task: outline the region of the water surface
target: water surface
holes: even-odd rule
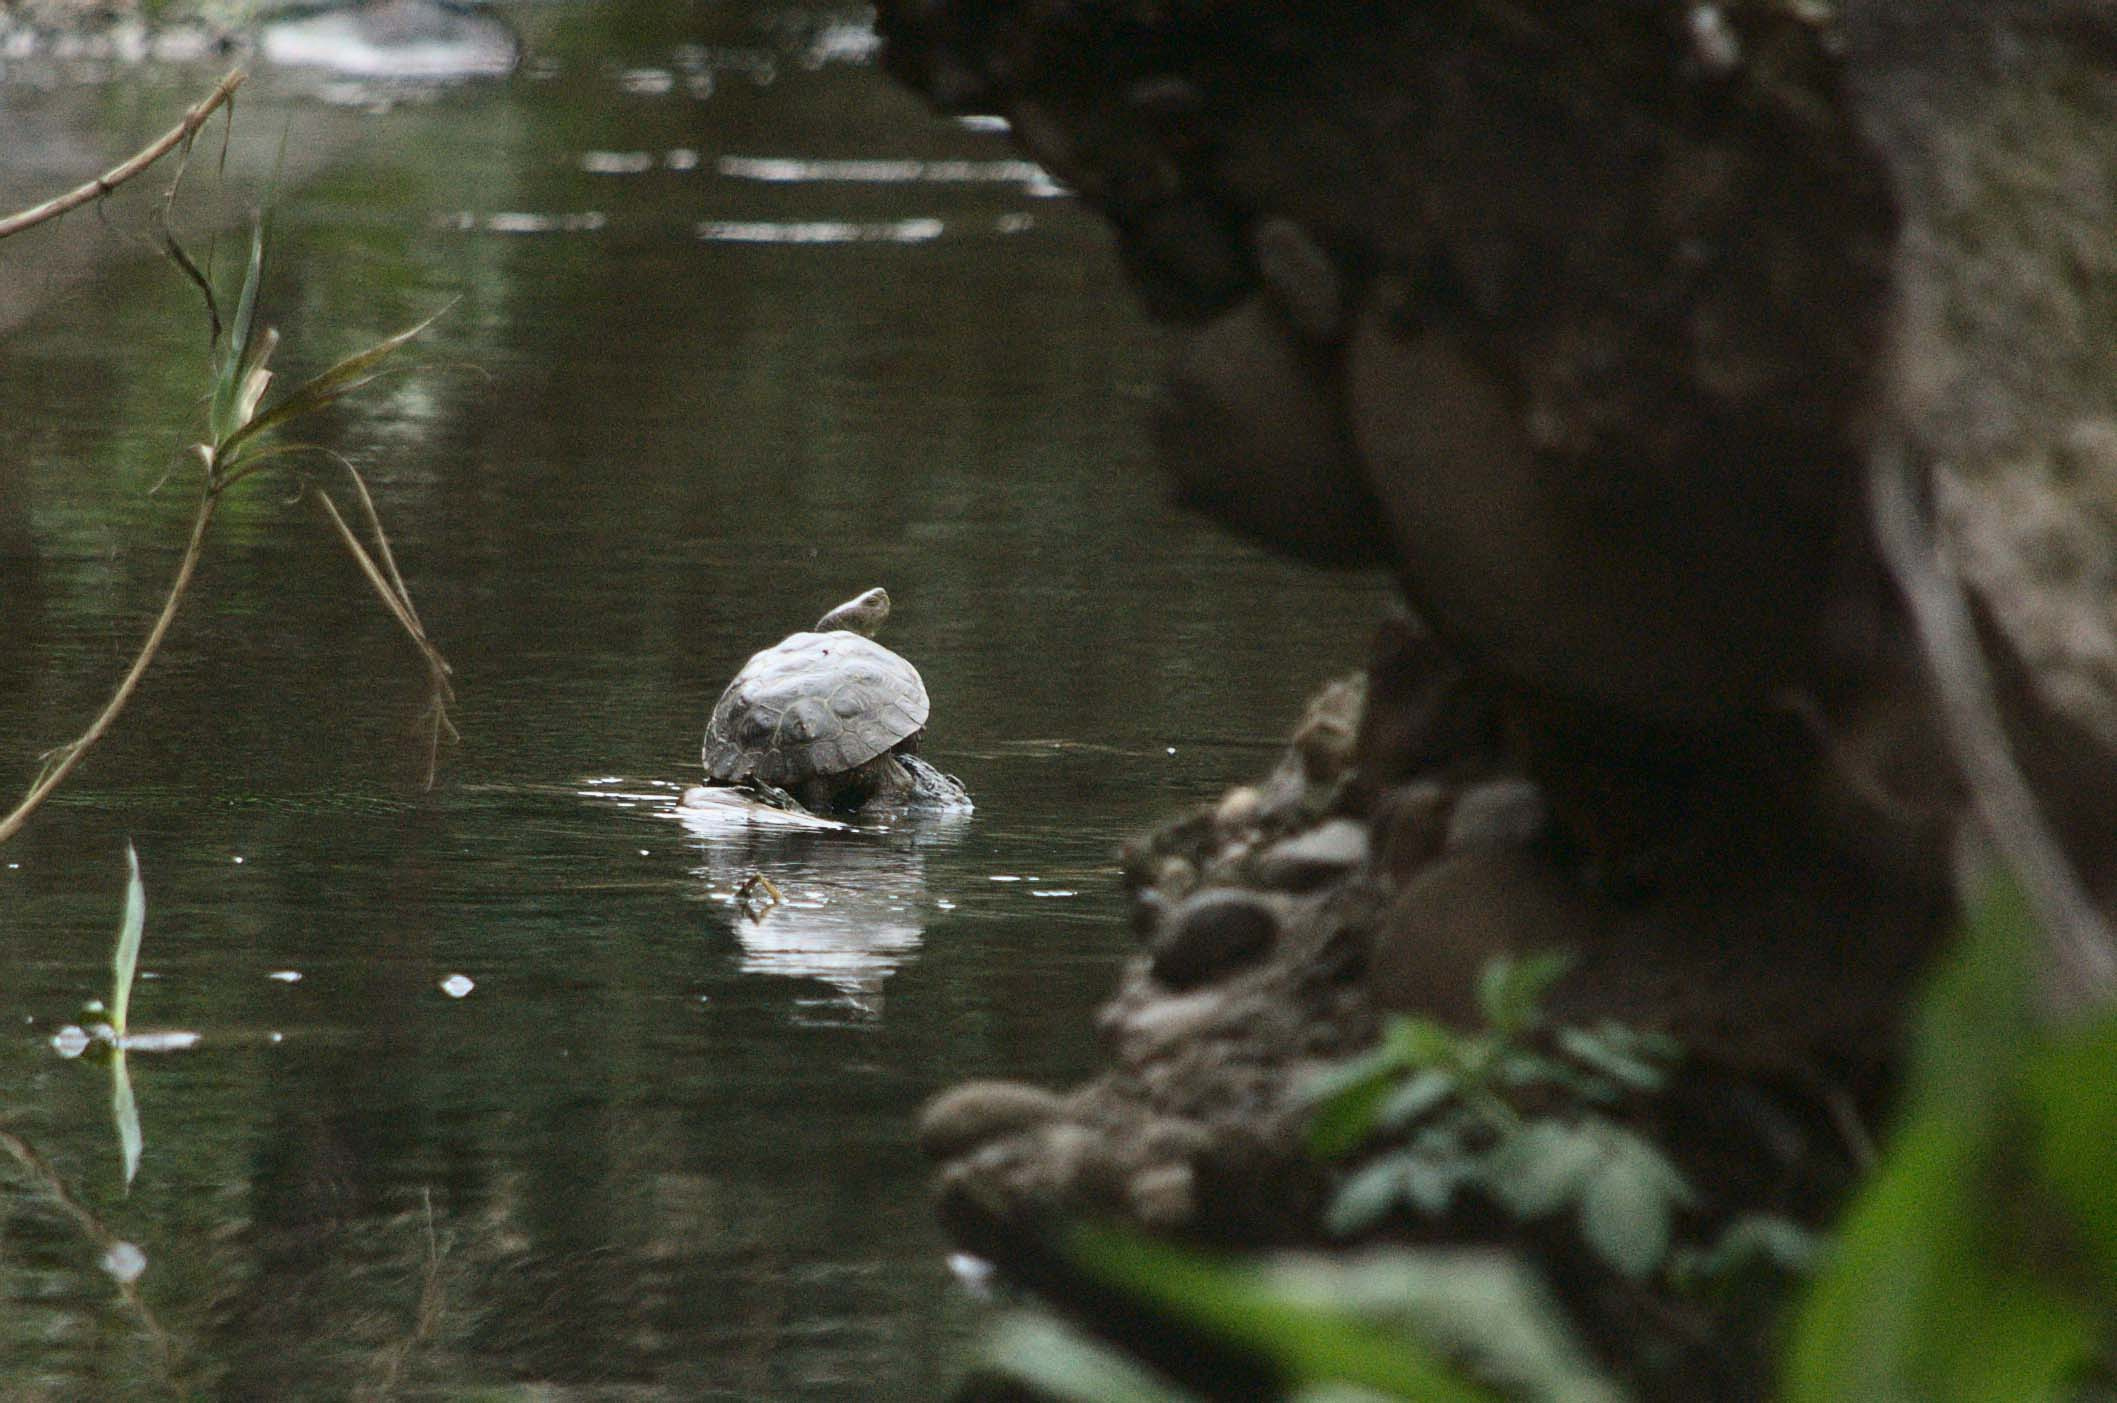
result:
[[[0,866],[0,1124],[43,1155],[56,1184],[0,1159],[0,1397],[901,1398],[941,1396],[978,1316],[950,1282],[906,1126],[924,1096],[964,1076],[1001,1074],[1060,1085],[1093,1069],[1092,1014],[1129,947],[1112,854],[1121,838],[1262,768],[1316,681],[1359,663],[1380,588],[1272,562],[1164,506],[1139,428],[1159,349],[1126,300],[1103,232],[994,133],[935,118],[863,61],[857,31],[787,7],[718,7],[687,33],[651,5],[527,10],[532,63],[513,80],[412,95],[259,75],[242,100],[227,187],[192,173],[191,228],[203,238],[290,133],[271,298],[288,372],[309,371],[456,298],[411,374],[386,380],[305,435],[366,472],[424,619],[456,667],[463,737],[426,793],[418,661],[290,478],[261,480],[224,510],[188,608],[134,707]],[[0,342],[0,759],[16,783],[93,712],[158,607],[191,503],[178,447],[196,426],[204,336],[193,298],[163,264],[123,249],[140,202],[31,236],[108,241],[92,278],[60,285]],[[898,602],[884,638],[921,667],[935,704],[924,752],[971,787],[974,818],[855,834],[693,831],[670,814],[713,696],[749,653],[876,582]],[[128,836],[139,846],[151,910],[134,1024],[201,1031],[196,1051],[129,1059],[146,1143],[137,1181],[124,1191],[106,1067],[56,1056],[48,1037],[107,984]],[[216,76],[183,69],[0,87],[0,116],[50,151],[120,155]],[[147,1258],[129,1305],[54,1188]],[[788,900],[753,922],[735,893],[762,871]],[[321,457],[300,471],[343,492]]]

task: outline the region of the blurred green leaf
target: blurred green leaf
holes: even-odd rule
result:
[[[2021,1200],[2023,1121],[2026,1117],[2024,1061],[2039,1044],[2028,991],[2030,913],[2018,886],[2001,879],[1975,902],[1964,940],[1921,1002],[1906,1119],[1843,1222],[1831,1260],[1805,1301],[1790,1348],[1784,1390],[1787,1403],[1932,1403],[2012,1403],[2060,1397],[2092,1355],[2094,1332],[2090,1317],[2027,1266],[2022,1241],[2007,1234],[2015,1208],[2035,1215],[2040,1205]]]
[[[2027,1088],[2036,1116],[2039,1161],[2045,1178],[2073,1216],[2087,1246],[2112,1282],[2117,1282],[2117,1017],[2108,1017],[2037,1052],[2026,1069]]]
[[[1397,1403],[1393,1396],[1376,1390],[1335,1381],[1325,1381],[1296,1388],[1289,1396],[1289,1403]]]
[[[1660,1091],[1668,1078],[1663,1066],[1650,1059],[1659,1056],[1662,1063],[1673,1059],[1673,1053],[1665,1049],[1666,1040],[1654,1040],[1620,1024],[1606,1022],[1593,1029],[1561,1028],[1553,1035],[1557,1046],[1569,1056],[1630,1089],[1648,1093]]]
[[[1264,1268],[1267,1282],[1288,1301],[1330,1307],[1414,1336],[1487,1383],[1504,1389],[1508,1397],[1533,1403],[1615,1403],[1623,1392],[1602,1376],[1532,1272],[1518,1260],[1494,1251],[1460,1250],[1378,1251],[1348,1258],[1288,1257],[1277,1259]]]
[[[1955,1403],[2071,1403],[2081,1370],[2093,1360],[2097,1342],[2095,1325],[2080,1308],[2055,1291],[2024,1278],[1987,1280],[1973,1310],[1942,1323],[1951,1337],[1945,1360],[1937,1364],[1933,1397]]]
[[[282,400],[260,415],[241,422],[219,443],[230,467],[241,459],[243,446],[279,426],[323,408],[373,381],[382,363],[444,315],[453,302],[415,324],[349,356],[289,392]]]
[[[1380,1108],[1394,1090],[1401,1068],[1379,1051],[1326,1074],[1309,1092],[1317,1105],[1306,1131],[1310,1151],[1321,1159],[1338,1158],[1358,1148],[1374,1135]]]
[[[1002,1318],[984,1339],[983,1356],[991,1368],[1021,1381],[1063,1403],[1189,1403],[1193,1396],[1163,1383],[1126,1356],[1044,1315],[1019,1313]]]
[[[1480,1011],[1492,1029],[1504,1037],[1515,1037],[1535,1027],[1540,1021],[1542,1003],[1550,989],[1572,964],[1571,955],[1549,950],[1517,958],[1501,958],[1490,961],[1481,972],[1476,991]]]
[[[1576,1201],[1604,1152],[1596,1137],[1584,1130],[1554,1120],[1542,1119],[1530,1122],[1498,1143],[1486,1162],[1484,1176],[1488,1188],[1509,1211],[1525,1219],[1546,1216]]]
[[[1325,1229],[1336,1236],[1349,1236],[1371,1229],[1383,1220],[1407,1196],[1406,1171],[1408,1156],[1399,1154],[1386,1156],[1368,1164],[1347,1179],[1332,1198],[1325,1215]]]
[[[1684,1249],[1678,1273],[1679,1284],[1691,1289],[1735,1279],[1761,1268],[1802,1276],[1814,1273],[1824,1246],[1816,1234],[1787,1218],[1755,1213],[1738,1216],[1726,1226],[1710,1247]]]
[[[1655,1145],[1621,1127],[1605,1125],[1595,1131],[1603,1153],[1582,1184],[1579,1207],[1581,1232],[1585,1241],[1609,1266],[1633,1280],[1641,1280],[1660,1267],[1668,1255],[1675,1210],[1691,1198],[1686,1181]]]
[[[1075,1262],[1100,1280],[1279,1365],[1295,1381],[1335,1380],[1426,1403],[1496,1403],[1492,1395],[1455,1377],[1426,1347],[1403,1332],[1378,1325],[1316,1294],[1290,1292],[1252,1265],[1227,1264],[1136,1236],[1107,1230],[1082,1228],[1071,1239]]]
[[[1390,1088],[1374,1112],[1375,1130],[1387,1132],[1399,1131],[1407,1128],[1446,1101],[1456,1091],[1456,1078],[1436,1068],[1426,1068]]]
[[[1311,1152],[1323,1158],[1335,1158],[1351,1152],[1376,1134],[1381,1114],[1407,1073],[1429,1068],[1446,1058],[1456,1043],[1455,1035],[1431,1020],[1405,1017],[1390,1020],[1378,1046],[1319,1075],[1304,1088],[1304,1097],[1316,1107],[1307,1131]],[[1441,1096],[1454,1088],[1454,1078],[1441,1070],[1446,1082],[1440,1089]]]
[[[1838,1403],[1849,1398],[1884,1403],[1911,1403],[1924,1330],[1944,1301],[1947,1286],[1968,1266],[1970,1191],[1980,1138],[1972,1128],[1930,1116],[1897,1136],[1885,1159],[1842,1222],[1827,1271],[1810,1292],[1790,1347],[1784,1388],[1786,1403]]]

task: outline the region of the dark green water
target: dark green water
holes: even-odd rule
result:
[[[223,512],[185,615],[119,728],[0,859],[0,1125],[36,1148],[77,1203],[147,1257],[134,1308],[97,1263],[103,1249],[37,1177],[0,1155],[0,1398],[918,1399],[946,1392],[979,1318],[946,1269],[907,1122],[931,1091],[973,1074],[1066,1083],[1093,1069],[1092,1015],[1129,947],[1112,852],[1122,837],[1261,768],[1317,680],[1357,664],[1382,594],[1374,581],[1315,575],[1261,557],[1165,507],[1138,427],[1158,354],[1091,219],[1003,167],[757,166],[756,161],[1011,161],[1004,138],[935,119],[865,63],[803,63],[797,9],[574,7],[531,11],[532,73],[375,109],[374,94],[255,82],[236,121],[236,183],[291,133],[270,306],[297,374],[460,298],[424,342],[419,371],[385,381],[305,434],[366,472],[422,616],[457,668],[463,741],[424,794],[418,662],[291,477],[258,479]],[[204,334],[192,298],[164,265],[117,255],[0,340],[0,762],[14,787],[94,712],[150,621],[177,555],[193,489],[173,450],[196,431]],[[887,640],[921,666],[935,703],[925,753],[968,783],[979,809],[967,823],[836,837],[692,833],[669,814],[714,695],[747,654],[874,582],[897,598]],[[146,1149],[127,1194],[105,1065],[59,1058],[48,1039],[108,982],[128,836],[139,846],[150,909],[133,1025],[199,1031],[194,1051],[130,1058]],[[0,120],[108,161],[171,118],[214,74],[184,69],[35,91],[0,86]],[[763,870],[790,899],[756,923],[736,913],[732,890]],[[196,215],[241,203],[193,169]],[[55,237],[120,241],[88,213]]]

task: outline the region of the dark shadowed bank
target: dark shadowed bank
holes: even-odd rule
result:
[[[1699,1233],[1760,1210],[1817,1225],[1837,1208],[1890,1104],[1907,1000],[1954,923],[1973,795],[1869,515],[1872,464],[1907,463],[1947,564],[1968,582],[2008,742],[2091,905],[2109,904],[2116,702],[2110,515],[2117,171],[2099,138],[2117,118],[2108,16],[2092,5],[1633,3],[884,3],[887,64],[946,111],[1004,114],[1020,144],[1109,219],[1140,301],[1189,333],[1168,369],[1153,428],[1180,494],[1231,528],[1322,564],[1386,566],[1416,619],[1383,624],[1365,675],[1325,688],[1274,773],[1138,843],[1126,862],[1143,949],[1101,1017],[1108,1070],[1071,1093],[974,1083],[930,1106],[923,1129],[949,1231],[1007,1272],[1179,1374],[1231,1398],[1269,1395],[1269,1375],[1139,1316],[1051,1249],[1053,1221],[1089,1214],[1211,1244],[1308,1244],[1343,1173],[1307,1153],[1303,1087],[1403,1011],[1474,1025],[1476,980],[1493,958],[1563,948],[1574,961],[1549,995],[1555,1018],[1671,1033],[1686,1051],[1675,1079],[1623,1108],[1701,1189],[1686,1218]],[[1394,1213],[1379,1236],[1514,1244],[1538,1259],[1603,1363],[1649,1398],[1759,1397],[1771,1387],[1766,1331],[1623,1280],[1571,1235],[1459,1199],[1445,1214]],[[2094,1005],[2107,990],[2060,972],[2051,1006]]]

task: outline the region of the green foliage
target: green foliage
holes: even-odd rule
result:
[[[276,430],[319,411],[376,380],[388,360],[447,311],[446,307],[413,325],[348,356],[286,393],[268,410],[262,402],[275,377],[268,364],[280,341],[277,329],[261,324],[261,295],[268,262],[269,222],[262,214],[253,222],[249,253],[233,317],[223,323],[212,290],[201,275],[194,274],[206,299],[214,336],[209,382],[208,443],[202,446],[215,478],[230,483],[275,453],[262,442]]]
[[[2039,1030],[2029,988],[2031,919],[2017,887],[2001,882],[1979,904],[1960,952],[1929,993],[1911,1052],[1913,1070],[1904,1118],[1887,1155],[1844,1219],[1832,1262],[1807,1301],[1789,1356],[1785,1385],[1787,1403],[1845,1399],[1993,1403],[2072,1398],[2107,1363],[2117,1321],[2117,1016],[2056,1038]]]
[[[1082,1228],[1071,1246],[1076,1262],[1098,1278],[1236,1344],[1279,1362],[1291,1377],[1308,1381],[1333,1381],[1361,1386],[1391,1397],[1428,1399],[1435,1403],[1483,1403],[1489,1396],[1456,1380],[1415,1336],[1349,1309],[1329,1293],[1301,1289],[1252,1264],[1225,1264],[1136,1236]]]
[[[1190,1396],[1162,1382],[1133,1361],[1049,1317],[1023,1311],[1004,1318],[988,1333],[984,1351],[997,1369],[1029,1385],[1058,1403],[1184,1403]]]
[[[1540,1403],[1618,1403],[1625,1395],[1599,1375],[1542,1289],[1523,1267],[1489,1252],[1385,1251],[1343,1261],[1304,1256],[1229,1262],[1120,1232],[1083,1229],[1071,1244],[1075,1263],[1144,1304],[1276,1368],[1288,1397],[1303,1403],[1417,1399],[1418,1403],[1494,1403],[1502,1396]],[[986,1341],[988,1365],[1066,1403],[1176,1403],[1193,1398],[1091,1340],[1036,1316],[1005,1320]]]
[[[1437,1215],[1467,1188],[1524,1219],[1572,1211],[1588,1246],[1618,1272],[1689,1294],[1747,1291],[1760,1273],[1802,1276],[1820,1259],[1824,1270],[1803,1301],[1781,1380],[1782,1403],[2019,1403],[2117,1399],[2117,1011],[2056,1034],[2040,1024],[2031,994],[2032,926],[2018,890],[2002,883],[1977,906],[1958,954],[1921,1002],[1903,1123],[1828,1247],[1783,1218],[1743,1216],[1709,1245],[1671,1244],[1670,1221],[1690,1191],[1657,1148],[1596,1109],[1660,1087],[1675,1053],[1665,1041],[1614,1028],[1546,1029],[1538,1008],[1561,966],[1547,960],[1493,968],[1480,989],[1489,1028],[1467,1035],[1415,1018],[1392,1023],[1379,1046],[1319,1082],[1311,1140],[1321,1152],[1342,1156],[1378,1135],[1402,1140],[1347,1180],[1331,1212],[1339,1227],[1368,1225],[1402,1206]],[[1278,1368],[1295,1403],[1506,1398],[1598,1402],[1623,1396],[1593,1366],[1527,1269],[1494,1253],[1390,1251],[1332,1260],[1219,1261],[1104,1231],[1080,1236],[1074,1260],[1106,1284]],[[1062,1399],[1164,1403],[1173,1396],[1158,1380],[1146,1391],[1095,1391],[1097,1347],[1077,1338],[1016,1369],[1017,1335],[999,1336],[995,1362]],[[1051,1359],[1066,1359],[1076,1390],[1052,1386]]]
[[[1378,1157],[1348,1178],[1328,1212],[1326,1225],[1342,1235],[1367,1231],[1402,1206],[1428,1218],[1444,1214],[1462,1191],[1474,1191],[1526,1221],[1570,1212],[1589,1248],[1610,1267],[1635,1280],[1651,1275],[1668,1260],[1675,1214],[1693,1198],[1688,1184],[1652,1142],[1592,1109],[1660,1089],[1679,1051],[1669,1039],[1617,1025],[1546,1030],[1541,1003],[1568,965],[1564,957],[1547,954],[1488,965],[1477,988],[1486,1029],[1463,1034],[1426,1019],[1395,1019],[1374,1051],[1326,1077],[1311,1091],[1318,1103],[1310,1143],[1319,1154],[1339,1157],[1380,1136],[1406,1136],[1402,1146]],[[1533,1102],[1554,1108],[1536,1115],[1520,1108]]]

